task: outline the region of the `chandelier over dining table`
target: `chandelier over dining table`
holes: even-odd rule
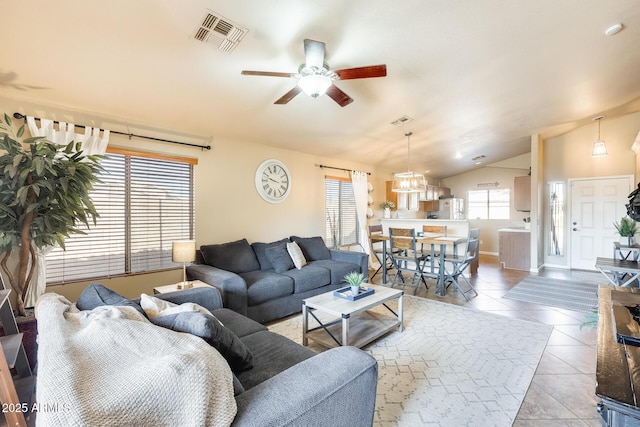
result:
[[[404,133],[407,138],[407,172],[393,173],[392,190],[394,192],[404,193],[421,192],[426,191],[427,186],[427,182],[423,174],[421,174],[411,171],[410,162],[411,158],[410,145],[410,138],[413,132]]]

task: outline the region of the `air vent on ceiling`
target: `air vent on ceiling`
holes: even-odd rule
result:
[[[193,38],[202,42],[212,44],[224,52],[231,52],[239,43],[247,32],[247,30],[240,27],[226,18],[208,9],[203,18],[198,25]]]
[[[409,122],[413,120],[413,119],[405,115],[404,115],[399,118],[391,122],[391,124],[395,126],[399,126]]]

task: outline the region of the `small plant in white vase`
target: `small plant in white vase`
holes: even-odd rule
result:
[[[613,224],[621,238],[619,243],[631,246],[635,243],[635,235],[637,231],[637,225],[636,221],[627,216],[621,218],[620,222],[614,222]]]
[[[384,218],[390,218],[391,216],[391,209],[395,209],[395,203],[387,200],[382,203],[381,203],[380,207],[384,210]]]
[[[364,277],[362,273],[360,273],[353,271],[344,276],[345,281],[350,285],[352,294],[353,296],[357,296],[360,291],[360,287],[364,281]]]

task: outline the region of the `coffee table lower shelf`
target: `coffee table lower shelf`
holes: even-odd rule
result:
[[[373,313],[365,312],[357,315],[349,319],[348,340],[348,345],[360,348],[393,330],[400,328],[401,322],[396,318],[381,316]],[[331,348],[343,345],[342,340],[342,320],[340,319],[325,326],[327,330],[320,326],[314,328],[306,333],[306,338],[326,347]],[[335,340],[331,337],[335,337]]]

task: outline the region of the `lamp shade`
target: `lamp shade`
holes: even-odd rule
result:
[[[427,187],[427,182],[424,175],[415,173],[411,171],[406,172],[398,173],[393,174],[392,189],[393,192],[408,193],[415,192],[419,192],[426,191]]]
[[[592,152],[592,157],[596,158],[599,157],[603,157],[607,156],[607,152],[605,142],[602,140],[598,140],[594,142]]]
[[[196,249],[194,240],[187,240],[183,241],[174,241],[172,245],[172,262],[182,263],[191,262],[195,260],[195,253]]]

